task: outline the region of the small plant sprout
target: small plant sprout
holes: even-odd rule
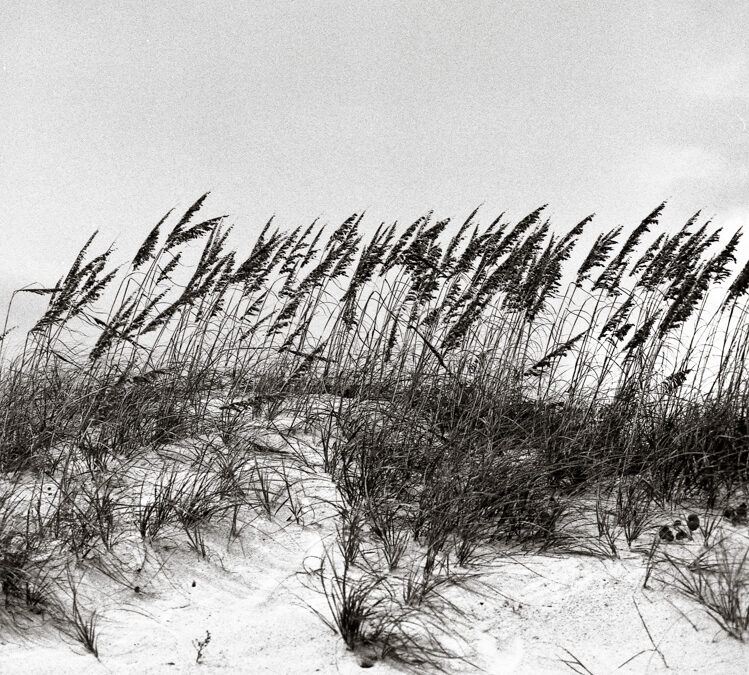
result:
[[[196,651],[196,657],[195,661],[197,664],[201,664],[203,659],[205,650],[211,642],[211,633],[208,631],[206,631],[205,637],[201,639],[197,639],[193,640],[193,645]]]

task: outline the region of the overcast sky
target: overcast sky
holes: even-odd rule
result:
[[[439,216],[463,216],[481,202],[488,217],[504,209],[516,217],[547,201],[553,220],[565,228],[591,212],[599,213],[598,226],[633,225],[663,199],[671,199],[665,220],[675,226],[698,208],[730,227],[749,224],[749,7],[748,1],[605,2],[348,1],[197,1],[3,0],[0,28],[0,289],[35,280],[51,284],[93,229],[101,228],[103,245],[117,238],[122,255],[129,254],[159,217],[172,206],[185,208],[204,191],[212,190],[207,212],[232,214],[237,225],[236,245],[248,243],[271,213],[290,226],[321,216],[332,221],[366,208],[372,225],[383,219],[412,219],[433,207]]]

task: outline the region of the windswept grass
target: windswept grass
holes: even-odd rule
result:
[[[362,216],[356,213],[331,230],[316,223],[286,231],[268,222],[248,253],[232,250],[226,216],[203,218],[205,194],[180,217],[167,213],[150,232],[131,261],[112,266],[113,249],[96,254],[92,235],[58,283],[20,291],[46,296],[49,302],[18,353],[0,352],[0,574],[6,599],[41,608],[45,599],[44,553],[70,554],[80,561],[94,560],[134,533],[145,543],[180,531],[192,549],[206,556],[205,530],[226,520],[236,537],[242,512],[273,519],[284,508],[301,524],[305,508],[296,496],[294,479],[261,461],[276,452],[247,434],[247,418],[272,421],[289,406],[312,434],[351,523],[367,538],[379,550],[383,571],[353,580],[347,568],[326,583],[333,624],[349,647],[371,640],[365,629],[391,574],[397,573],[413,543],[425,554],[419,576],[427,589],[437,569],[471,565],[502,541],[545,550],[568,547],[567,517],[582,498],[595,494],[598,538],[588,551],[616,557],[623,540],[630,548],[652,525],[653,509],[690,500],[709,508],[726,504],[746,489],[749,466],[747,290],[749,263],[733,271],[741,232],[722,234],[697,214],[681,227],[664,226],[662,203],[633,228],[601,231],[591,215],[564,232],[551,226],[542,206],[514,223],[501,216],[481,225],[477,211],[460,223],[425,215],[406,227],[382,224],[371,237],[361,233]],[[75,610],[75,625],[87,649],[96,654],[95,619]],[[683,576],[682,587],[703,598],[710,588]],[[349,567],[361,552],[353,549],[343,555]],[[413,576],[410,599],[422,593]],[[582,235],[594,243],[581,251]],[[10,329],[11,305],[2,336]]]

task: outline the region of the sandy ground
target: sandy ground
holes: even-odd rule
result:
[[[0,645],[0,673],[273,673],[356,673],[362,670],[358,659],[312,610],[326,613],[326,604],[310,571],[334,539],[335,529],[334,490],[320,469],[318,474],[304,477],[305,516],[303,525],[281,518],[256,520],[231,542],[220,527],[206,535],[208,555],[205,560],[185,546],[183,537],[168,537],[148,548],[135,541],[121,545],[120,558],[126,561],[126,583],[118,583],[97,571],[87,571],[81,586],[84,606],[99,607],[99,661],[72,639],[65,639],[43,626],[31,626],[16,634],[4,629]],[[555,673],[586,672],[581,665],[569,666],[562,662],[576,659],[591,673],[749,673],[749,646],[727,636],[697,604],[685,598],[664,582],[668,573],[657,569],[647,588],[643,590],[644,556],[624,548],[620,559],[494,551],[475,583],[450,589],[446,595],[465,615],[455,626],[455,638],[462,638],[464,653],[477,668],[489,673]],[[447,672],[481,672],[463,661],[446,663]],[[212,636],[198,665],[194,643],[208,633]],[[371,673],[403,672],[390,662],[376,662]],[[740,545],[747,546],[747,525],[728,532]],[[677,548],[685,556],[700,546],[697,540]]]

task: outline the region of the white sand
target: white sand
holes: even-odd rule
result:
[[[310,608],[326,613],[327,607],[313,576],[304,573],[334,540],[336,512],[329,502],[335,494],[319,465],[300,482],[307,507],[304,526],[288,521],[285,509],[274,519],[259,518],[246,527],[239,538],[229,543],[225,528],[218,527],[207,534],[208,560],[186,547],[183,534],[169,534],[147,549],[136,539],[121,543],[118,549],[130,589],[95,570],[86,571],[81,586],[83,606],[100,608],[99,661],[72,639],[65,640],[47,626],[32,626],[16,636],[4,629],[0,650],[0,673],[157,673],[210,672],[284,674],[361,672],[357,658]],[[455,629],[470,647],[472,662],[488,673],[572,673],[561,659],[572,660],[571,653],[593,673],[749,673],[749,647],[727,636],[697,604],[683,597],[662,581],[666,571],[657,571],[647,590],[643,589],[644,555],[627,551],[622,541],[622,559],[600,560],[592,557],[537,555],[496,551],[471,589],[451,588],[446,595],[467,614]],[[204,638],[207,630],[212,636],[198,665],[193,641]],[[392,663],[378,661],[370,671],[376,673],[400,672]],[[726,527],[731,536],[746,547],[746,529]],[[460,661],[447,664],[448,672],[477,672]],[[700,546],[696,541],[671,549],[687,555]]]

